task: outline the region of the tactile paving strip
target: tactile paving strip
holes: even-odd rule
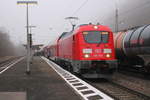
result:
[[[50,66],[51,67],[67,82],[76,92],[77,93],[85,100],[114,100],[114,99],[105,94],[89,84],[82,80],[77,77],[69,72],[63,69],[58,65],[44,57],[42,57]]]

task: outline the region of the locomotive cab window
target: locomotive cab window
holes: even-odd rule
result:
[[[93,31],[89,31],[87,32],[83,32],[84,40],[88,43],[107,43],[108,41],[108,39],[109,33],[107,32]]]
[[[109,36],[108,32],[101,32],[102,36],[101,34],[102,43],[107,43],[108,41]]]

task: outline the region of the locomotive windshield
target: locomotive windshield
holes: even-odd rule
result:
[[[92,31],[87,31],[89,32],[83,32],[83,34],[84,38],[87,43],[107,43],[108,41],[108,32]]]

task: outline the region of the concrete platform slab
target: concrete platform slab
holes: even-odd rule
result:
[[[26,92],[0,92],[0,100],[27,100],[26,97]]]
[[[39,57],[34,57],[33,62],[31,66],[31,73],[30,75],[26,75],[25,73],[26,69],[26,61],[25,59],[15,65],[2,74],[0,76],[0,92],[20,92],[25,91],[27,96],[27,100],[78,100],[82,99],[77,95],[60,76],[50,67],[49,66],[44,60]],[[0,100],[4,100],[2,99],[0,99]]]

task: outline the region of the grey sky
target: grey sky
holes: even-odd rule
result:
[[[91,22],[95,23],[99,22],[103,24],[108,25],[113,29],[114,29],[115,4],[114,1],[116,0],[36,0],[38,1],[38,5],[31,5],[29,8],[29,17],[30,25],[34,25],[38,27],[32,30],[33,34],[33,38],[34,44],[44,43],[44,44],[54,39],[64,31],[68,31],[71,27],[68,21],[64,20],[65,17],[72,16],[76,16],[80,18],[80,19],[77,24],[84,23],[82,24]],[[9,30],[9,33],[11,37],[11,39],[17,43],[25,43],[26,41],[26,32],[25,28],[26,22],[26,10],[25,5],[18,5],[16,4],[17,0],[0,0],[0,27],[5,27],[8,32]],[[145,6],[149,0],[118,0],[118,5],[120,12],[120,23],[121,23],[125,24],[119,27],[127,27],[130,21],[129,20],[134,18],[132,13],[128,13],[133,11],[134,8],[135,10],[135,14],[138,15],[135,17],[138,17],[139,13],[142,13],[142,11],[136,13],[138,10],[133,7],[139,7],[141,6],[139,5],[144,5],[144,7],[148,7],[146,9],[150,9],[150,5]],[[142,19],[143,24],[147,23],[149,22],[144,22],[145,18]],[[147,11],[142,14],[147,14],[148,10]],[[129,25],[135,24],[136,21]],[[145,8],[140,8],[140,9],[144,9]],[[80,6],[83,5],[83,7]],[[127,15],[124,14],[127,13]],[[81,7],[80,9],[78,8]]]

